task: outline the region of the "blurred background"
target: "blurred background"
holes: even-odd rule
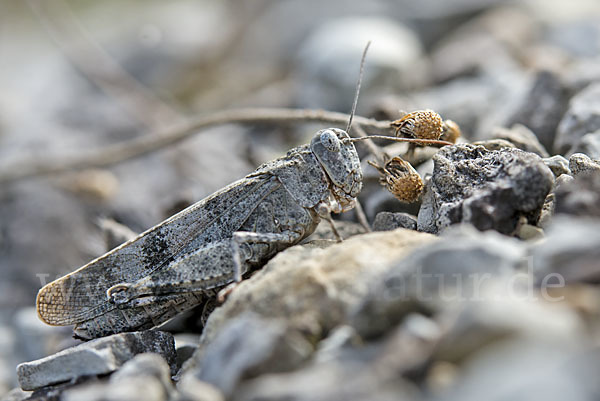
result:
[[[168,132],[194,117],[221,110],[245,107],[294,107],[349,112],[357,79],[361,52],[369,39],[371,43],[357,114],[384,119],[400,119],[403,111],[430,108],[459,123],[467,140],[491,138],[494,127],[521,123],[532,129],[551,155],[557,150],[554,136],[571,94],[600,77],[600,3],[596,0],[534,0],[512,1],[490,0],[376,0],[367,2],[333,1],[127,1],[5,0],[0,3],[0,174],[0,282],[0,390],[14,387],[14,364],[44,356],[58,345],[48,342],[58,329],[44,326],[34,313],[35,296],[40,286],[86,263],[108,250],[102,226],[110,218],[138,233],[255,169],[259,164],[284,154],[289,148],[306,142],[321,125],[305,124],[258,126],[224,125],[207,129],[180,143],[140,157],[103,168],[82,168],[68,173],[18,178],[19,169],[40,162],[62,162],[136,138]],[[363,200],[369,220],[380,210],[403,209],[388,195],[372,196]]]

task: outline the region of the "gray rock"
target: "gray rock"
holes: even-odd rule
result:
[[[203,352],[199,352],[193,356],[196,360],[185,365],[182,376],[191,375],[202,381],[213,385],[222,391],[226,396],[230,395],[241,380],[258,376],[261,374],[293,370],[313,353],[313,347],[299,332],[289,329],[283,321],[269,320],[252,313],[246,313],[233,321],[223,329],[221,333]]]
[[[543,159],[544,163],[548,166],[553,173],[555,177],[559,177],[563,174],[571,174],[571,171],[569,167],[569,161],[564,157],[560,155],[555,155],[551,157],[547,157]]]
[[[506,399],[527,400],[537,400],[541,397],[546,400],[558,401],[566,391],[576,400],[592,400],[599,387],[594,375],[586,373],[587,370],[598,371],[598,351],[584,329],[585,324],[576,311],[568,307],[565,302],[547,302],[534,292],[532,297],[518,291],[508,292],[504,285],[488,289],[484,302],[467,303],[459,313],[445,317],[447,332],[438,343],[438,347],[432,358],[432,374],[437,364],[455,369],[455,374],[443,391],[443,399],[452,401],[485,399],[500,400]],[[520,286],[514,285],[514,291]]]
[[[534,153],[541,157],[548,157],[549,155],[545,148],[539,141],[535,134],[527,127],[521,124],[514,124],[510,129],[502,128],[496,128],[492,134],[492,137],[506,140],[514,144],[518,148],[525,151]]]
[[[187,360],[192,356],[199,346],[199,335],[183,334],[176,334],[175,337],[175,345],[177,357],[177,370],[179,371],[185,362]]]
[[[407,213],[398,213],[386,212],[384,211],[377,214],[373,223],[373,231],[389,231],[394,230],[398,228],[404,228],[412,230],[417,230],[417,222],[416,217],[411,215]]]
[[[493,229],[506,234],[512,234],[517,227],[520,217],[527,217],[532,223],[536,222],[546,196],[551,189],[554,182],[554,177],[551,171],[537,155],[516,149],[504,149],[497,151],[489,151],[484,148],[467,144],[443,147],[433,158],[435,164],[433,176],[426,186],[421,208],[418,215],[418,230],[434,233],[454,223],[465,222],[471,223],[480,230]]]
[[[546,198],[542,207],[538,221],[538,225],[542,228],[546,228],[551,221],[554,214],[555,206],[555,195],[552,191]],[[555,188],[559,187],[556,183],[556,181],[563,181],[562,179],[566,177],[573,179],[570,175],[563,174],[556,179],[555,184]]]
[[[406,258],[390,267],[388,272],[372,280],[369,284],[369,292],[351,313],[349,319],[351,324],[362,337],[369,339],[379,337],[403,320],[409,314],[415,312],[430,315],[447,303],[477,300],[483,286],[492,278],[505,278],[512,274],[516,268],[522,264],[526,249],[521,242],[504,236],[492,231],[481,233],[469,225],[453,227],[442,234],[442,240],[417,249]]]
[[[475,355],[456,368],[461,374],[444,393],[443,400],[452,401],[479,400],[477,399],[532,401],[543,399],[547,401],[562,401],[565,394],[569,394],[569,399],[578,401],[593,400],[600,389],[595,376],[591,373],[600,370],[598,350],[592,346],[578,347],[575,343],[576,336],[570,341],[547,341],[542,332],[532,338],[522,338],[491,343]],[[560,317],[551,315],[547,317],[558,319]]]
[[[561,119],[567,108],[568,100],[568,92],[562,83],[558,75],[548,71],[541,71],[537,75],[531,89],[516,111],[507,121],[508,126],[518,123],[523,125],[531,129],[545,149],[552,151],[554,143],[557,127]]]
[[[517,146],[511,142],[505,139],[490,139],[486,140],[472,142],[472,145],[477,146],[482,146],[488,150],[492,151],[496,150],[500,150],[506,148],[517,148]]]
[[[393,330],[388,337],[374,344],[355,346],[351,345],[341,348],[336,356],[331,358],[313,360],[303,368],[287,373],[264,375],[244,383],[235,393],[233,399],[238,400],[347,400],[356,401],[364,399],[382,401],[402,399],[419,399],[416,389],[406,380],[406,376],[417,375],[423,369],[432,353],[436,339],[424,335],[427,330],[423,330],[423,326],[432,327],[422,322],[427,318],[409,319],[410,323]]]
[[[143,331],[145,332],[123,333],[98,339],[70,348],[44,358],[34,361],[20,364],[17,368],[18,379],[22,390],[34,390],[46,386],[76,379],[82,377],[106,374],[116,370],[135,355],[144,352],[154,352],[163,356],[174,369],[175,363],[175,354],[173,337],[169,333],[158,331]]]
[[[568,109],[557,128],[557,134],[554,145],[554,151],[558,153],[565,154],[586,134],[595,132],[600,129],[600,83],[592,83],[573,97],[570,101]]]
[[[145,353],[137,355],[127,362],[107,380],[81,384],[65,390],[61,396],[62,400],[69,401],[83,400],[92,401],[133,401],[137,400],[166,401],[174,392],[174,387],[171,381],[170,368],[164,359],[159,354]]]
[[[334,350],[325,345],[326,351],[309,362],[305,367],[290,373],[264,376],[243,384],[235,395],[235,399],[247,400],[275,400],[284,399],[307,400],[375,400],[420,399],[414,388],[407,378],[421,377],[441,332],[438,325],[430,319],[413,313],[398,327],[390,331],[389,335],[379,341],[366,343],[355,339],[356,334],[345,325],[331,335],[340,339],[329,338],[325,341],[335,340]]]
[[[518,338],[532,337],[545,342],[551,343],[556,341],[568,343],[573,339],[582,337],[580,331],[582,323],[574,311],[567,308],[557,308],[543,300],[543,294],[520,287],[516,284],[512,287],[492,281],[492,285],[481,289],[481,299],[474,302],[465,302],[457,315],[450,317],[446,322],[446,331],[438,345],[435,358],[453,363],[459,363],[490,346],[492,350],[495,343],[514,340]]]
[[[600,173],[595,173],[591,174],[582,174],[575,178],[556,186],[555,193],[555,212],[565,214],[580,216],[591,216],[600,217]]]
[[[362,199],[361,200],[365,213],[370,221],[374,221],[375,217],[381,212],[403,213],[407,213],[410,215],[416,215],[419,209],[420,201],[412,203],[399,202],[395,196],[383,188],[378,180],[364,183],[364,188],[361,194]]]
[[[391,265],[404,257],[414,248],[436,240],[437,236],[403,229],[387,232],[375,232],[349,238],[341,243],[334,243],[323,249],[316,247],[296,246],[279,253],[258,272],[235,289],[224,304],[215,310],[208,319],[201,338],[199,353],[221,336],[222,329],[233,319],[247,312],[253,312],[265,318],[280,318],[293,328],[305,333],[315,339],[320,339],[337,326],[344,323],[349,309],[355,306],[368,291],[368,278],[387,270]]]
[[[569,167],[574,177],[582,173],[596,173],[600,172],[600,161],[594,160],[582,153],[573,153],[569,159]]]
[[[555,189],[557,189],[564,185],[565,185],[573,181],[574,179],[574,177],[572,175],[564,174],[556,178],[555,183]]]
[[[556,215],[546,231],[546,240],[532,247],[532,258],[534,271],[538,284],[543,285],[544,281],[553,285],[577,282],[592,282],[597,283],[600,279],[600,265],[598,261],[600,257],[600,220],[597,218]]]
[[[574,145],[572,149],[573,153],[582,153],[588,156],[593,159],[600,159],[600,129],[598,131],[584,135],[579,142]]]
[[[544,232],[542,228],[529,224],[523,224],[519,226],[518,231],[516,235],[519,238],[523,240],[531,241],[540,239],[544,237]]]
[[[122,367],[109,377],[109,384],[116,386],[126,383],[132,379],[141,379],[149,381],[156,381],[162,385],[165,393],[168,393],[174,388],[171,380],[171,369],[169,365],[161,355],[154,353],[143,353],[134,356],[131,360],[127,361]]]
[[[85,400],[90,401],[132,401],[139,400],[164,401],[174,394],[174,387],[171,380],[170,367],[160,355],[151,353],[143,353],[135,356],[124,364],[121,368],[111,375],[109,379],[90,383],[87,382],[64,390],[60,398],[67,401]]]

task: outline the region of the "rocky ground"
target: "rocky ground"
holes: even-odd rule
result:
[[[252,171],[257,165],[309,140],[318,125],[270,126],[217,126],[169,148],[116,165],[3,182],[0,191],[0,388],[4,400],[457,400],[498,399],[594,400],[600,393],[600,288],[600,7],[596,1],[463,1],[449,2],[373,2],[367,7],[335,1],[319,8],[311,3],[266,3],[241,10],[234,3],[152,2],[141,12],[127,2],[73,10],[113,58],[146,87],[160,95],[163,114],[136,113],[137,107],[157,108],[155,100],[132,107],[131,98],[90,78],[89,65],[75,74],[71,63],[53,49],[28,10],[14,4],[0,14],[0,25],[23,40],[2,42],[6,66],[0,73],[0,178],[22,161],[73,154],[145,135],[168,121],[237,106],[307,107],[349,112],[362,48],[371,39],[358,114],[384,120],[401,118],[404,111],[432,109],[461,126],[462,136],[454,146],[417,148],[411,156],[405,144],[385,146],[386,153],[409,159],[424,182],[423,194],[413,203],[400,202],[380,185],[378,171],[366,162],[374,157],[359,147],[365,181],[359,198],[373,232],[365,232],[353,211],[336,220],[345,241],[338,243],[325,223],[305,242],[281,252],[243,283],[201,324],[201,311],[190,311],[154,330],[118,334],[86,342],[71,338],[71,328],[48,327],[38,320],[33,304],[40,285],[69,272],[140,231]]]

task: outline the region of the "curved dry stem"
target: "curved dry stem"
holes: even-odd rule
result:
[[[65,156],[58,158],[44,160],[34,159],[25,160],[6,167],[0,171],[0,183],[5,183],[31,177],[55,174],[81,169],[105,167],[146,155],[175,144],[199,133],[200,130],[212,126],[227,124],[271,124],[276,125],[305,122],[318,122],[344,126],[348,120],[349,115],[330,111],[305,109],[288,109],[250,108],[215,112],[209,115],[198,117],[167,131],[153,135],[144,135],[131,140],[69,157]],[[379,121],[355,115],[354,119],[356,123],[373,131],[383,133],[389,131],[391,121]]]

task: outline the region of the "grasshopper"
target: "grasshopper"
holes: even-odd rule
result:
[[[318,131],[309,144],[293,148],[284,156],[259,166],[254,172],[187,208],[73,272],[44,286],[37,295],[37,311],[41,320],[50,325],[74,325],[74,336],[83,339],[91,339],[119,332],[149,329],[163,323],[179,313],[201,304],[208,313],[217,294],[261,266],[278,252],[300,242],[312,233],[323,217],[333,225],[330,212],[340,213],[352,209],[362,186],[362,173],[359,158],[353,142],[362,138],[351,139],[348,133],[357,103],[367,46],[363,55],[354,103],[346,130],[329,128]]]

